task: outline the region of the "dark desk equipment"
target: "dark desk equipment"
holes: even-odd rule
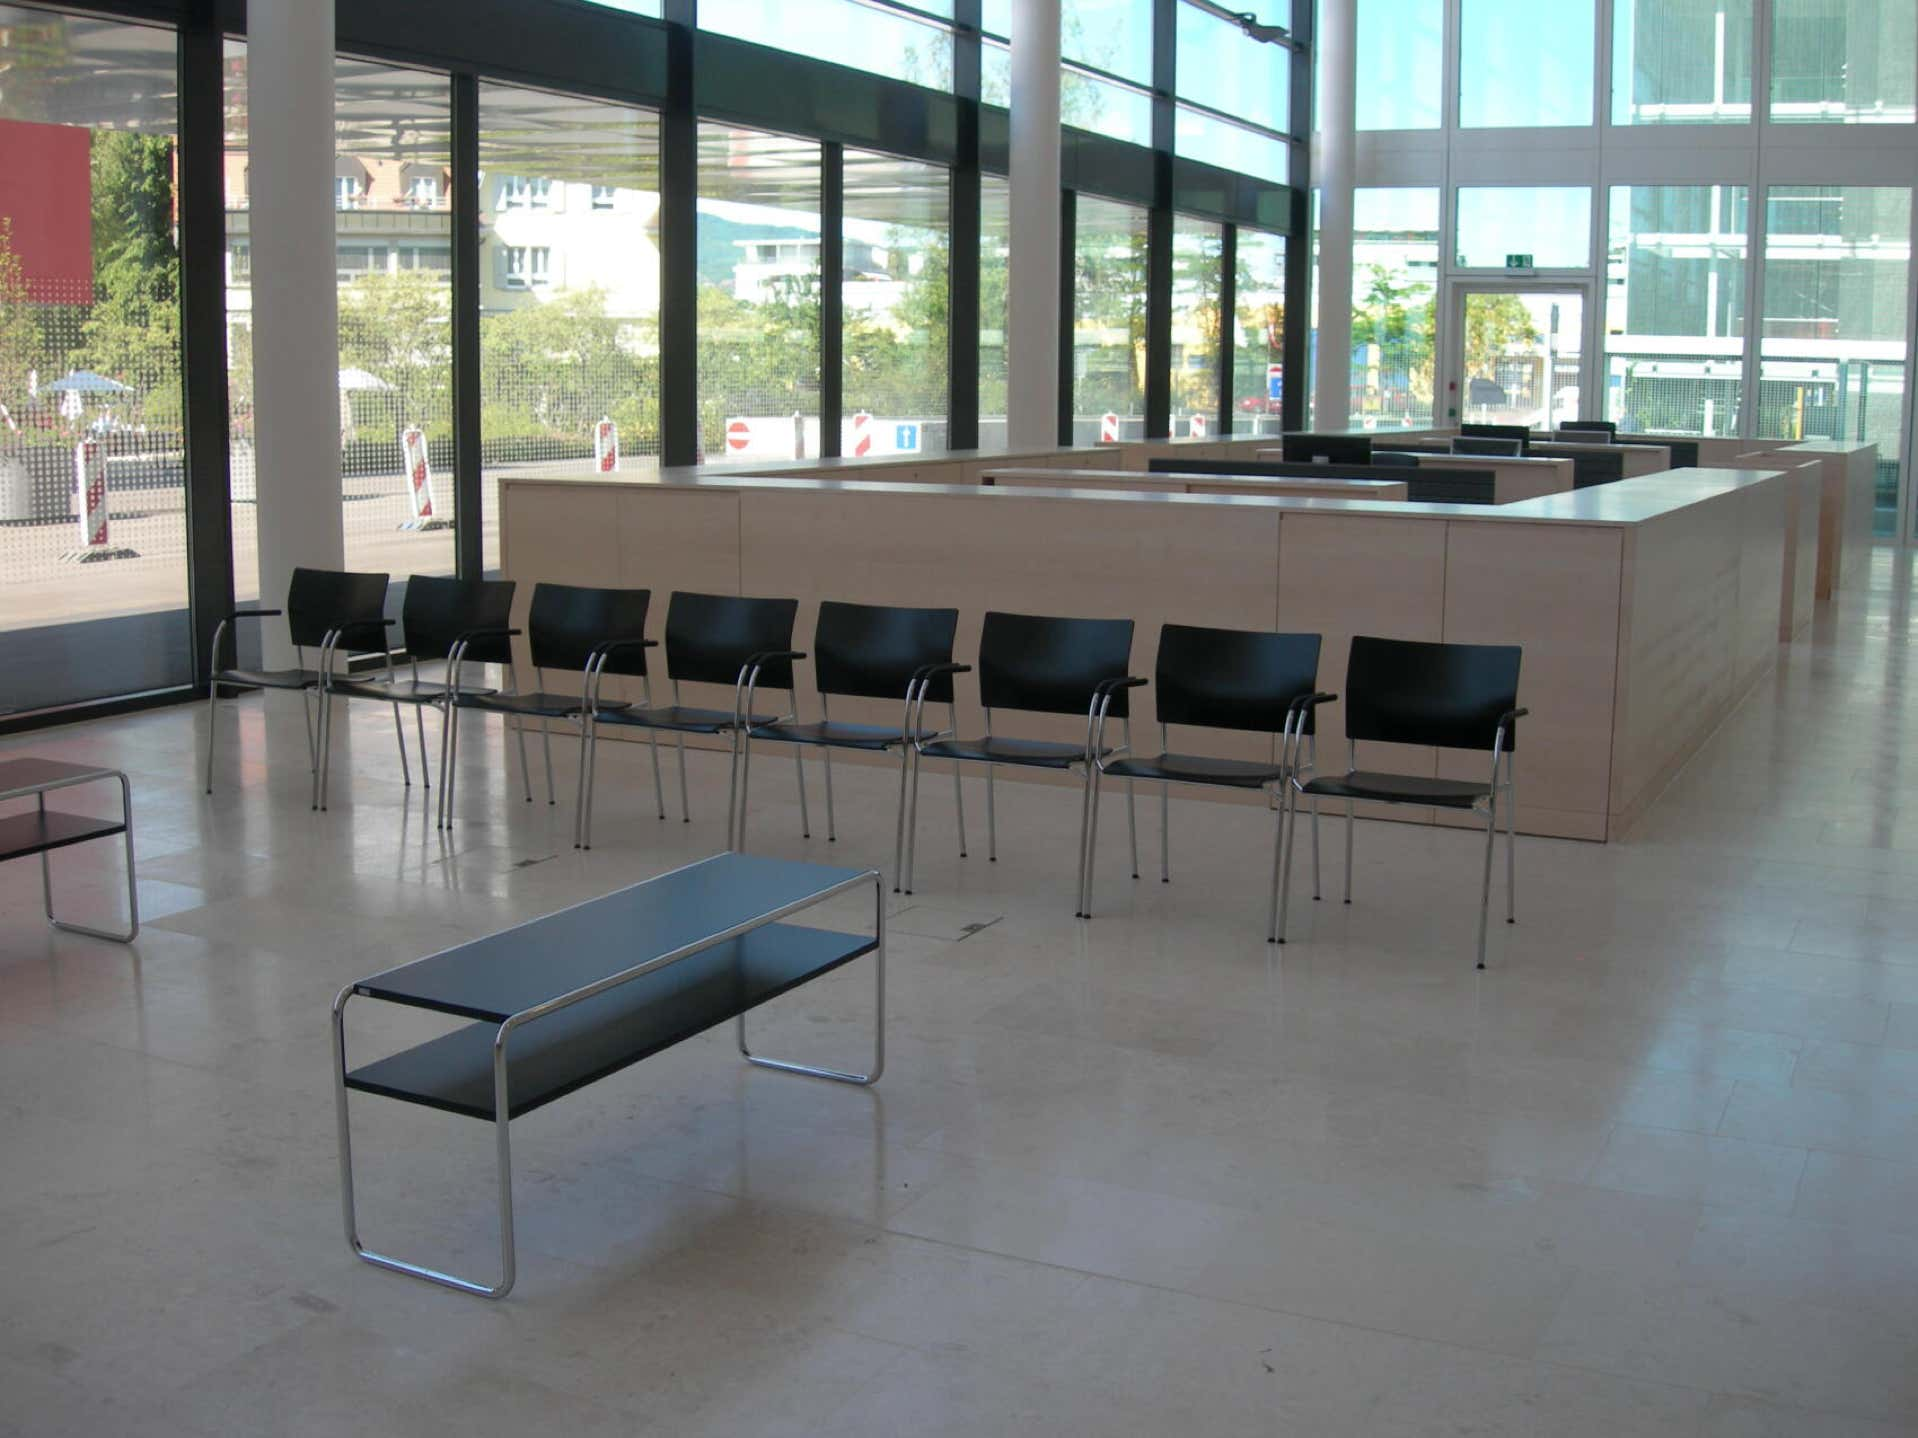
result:
[[[1368,435],[1350,435],[1285,434],[1282,438],[1282,452],[1286,463],[1304,463],[1346,465],[1367,463],[1371,457],[1372,441]]]
[[[1229,478],[1343,478],[1385,480],[1407,484],[1409,501],[1427,503],[1495,504],[1495,475],[1489,470],[1438,468],[1407,468],[1406,460],[1416,464],[1416,452],[1407,449],[1362,465],[1334,465],[1306,463],[1241,461],[1209,461],[1178,459],[1149,461],[1149,472],[1214,475]],[[1442,443],[1427,451],[1436,454],[1448,453]]]
[[[1451,454],[1458,455],[1513,458],[1522,457],[1523,448],[1520,442],[1514,439],[1461,435],[1451,439]]]
[[[1460,426],[1460,434],[1473,438],[1514,440],[1518,442],[1520,455],[1527,454],[1532,432],[1524,425],[1477,423],[1465,423]]]

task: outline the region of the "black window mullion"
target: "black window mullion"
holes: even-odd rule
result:
[[[1076,239],[1076,192],[1066,187],[1061,194],[1059,314],[1059,349],[1058,438],[1060,445],[1071,446],[1074,442],[1075,397],[1074,392],[1074,328],[1076,316],[1077,272]]]
[[[1292,209],[1286,242],[1286,256],[1281,427],[1289,432],[1306,428],[1312,257],[1310,148],[1302,138],[1293,143],[1291,161]],[[1299,137],[1310,135],[1312,126],[1314,67],[1311,59],[1316,42],[1313,5],[1295,6],[1291,84],[1293,134]]]
[[[840,457],[844,386],[844,307],[843,302],[844,260],[844,146],[830,141],[822,146],[821,196],[821,262],[818,348],[820,359],[820,452],[822,457]]]
[[[955,88],[960,104],[957,154],[950,175],[948,262],[948,449],[967,450],[979,447],[980,357],[981,174],[979,132],[982,50],[979,29],[981,0],[959,0],[955,7]]]
[[[1173,264],[1172,239],[1173,152],[1175,137],[1176,47],[1176,0],[1155,0],[1153,58],[1153,201],[1148,215],[1147,282],[1144,395],[1144,432],[1146,439],[1166,437],[1170,435]]]
[[[482,408],[480,278],[479,80],[473,73],[456,73],[452,78],[451,147],[452,176],[451,333],[453,357],[453,404],[456,573],[463,578],[480,579],[484,569],[482,494]]]
[[[1236,369],[1237,260],[1238,228],[1236,224],[1227,223],[1222,227],[1221,276],[1218,294],[1219,318],[1217,364],[1220,380],[1216,432],[1222,437],[1232,434]]]
[[[692,465],[703,456],[702,417],[699,410],[697,312],[698,264],[698,124],[695,105],[694,27],[696,19],[694,0],[668,0],[665,17],[669,20],[667,100],[660,117],[660,262],[661,268],[660,351],[661,464],[668,467]]]

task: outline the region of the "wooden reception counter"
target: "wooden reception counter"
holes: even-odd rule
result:
[[[858,480],[844,464],[835,478],[780,478],[690,468],[641,478],[532,470],[500,476],[502,571],[518,582],[522,610],[538,580],[651,587],[657,632],[674,588],[800,598],[796,647],[807,648],[820,599],[958,607],[958,658],[973,659],[985,610],[1134,618],[1133,672],[1149,675],[1163,622],[1321,632],[1321,687],[1339,691],[1353,634],[1523,645],[1523,702],[1532,710],[1519,745],[1519,826],[1530,833],[1594,840],[1618,837],[1774,662],[1783,604],[1790,483],[1773,470],[1688,469],[1494,507],[1376,500]],[[1476,777],[1488,763],[1484,755],[1380,749],[1370,762],[1425,773]],[[1342,719],[1334,705],[1322,717],[1325,762],[1342,763]],[[1149,687],[1135,709],[1143,743],[1154,741]],[[969,683],[960,683],[962,729],[980,723]],[[1021,729],[1083,738],[1083,719]],[[842,716],[896,723],[896,705]],[[802,665],[802,705],[816,705]],[[1253,740],[1217,752],[1257,753]]]

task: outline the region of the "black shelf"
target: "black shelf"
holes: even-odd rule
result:
[[[517,1117],[745,1012],[876,949],[874,937],[774,923],[522,1026],[509,1037],[509,1118]],[[486,1121],[494,1121],[493,1046],[498,1031],[496,1022],[478,1022],[348,1073],[347,1087]]]
[[[37,810],[0,817],[0,862],[41,853],[95,839],[124,833],[127,826],[123,818],[104,819],[61,812]]]

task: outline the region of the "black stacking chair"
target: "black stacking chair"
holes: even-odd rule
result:
[[[959,611],[955,609],[902,608],[827,601],[820,604],[812,657],[820,697],[820,722],[780,721],[750,729],[743,738],[749,755],[753,740],[768,740],[823,749],[829,842],[837,842],[831,755],[834,748],[879,753],[898,748],[901,761],[898,813],[895,836],[895,877],[903,856],[907,778],[912,742],[950,735],[913,728],[913,714],[921,699],[951,707],[954,703],[950,665]],[[887,726],[832,720],[829,701],[834,697],[903,701],[901,723]],[[742,780],[738,840],[743,849],[749,792]]]
[[[1616,440],[1617,428],[1616,422],[1599,420],[1563,421],[1557,428],[1562,433],[1583,433],[1588,432],[1602,436],[1604,441]]]
[[[312,700],[336,653],[356,654],[386,651],[384,604],[389,580],[386,574],[296,568],[290,580],[285,612],[297,667],[272,670],[239,669],[235,635],[234,667],[221,667],[220,658],[227,629],[238,621],[280,617],[282,609],[236,609],[216,627],[211,650],[205,792],[211,795],[219,689],[298,691],[301,695],[314,783],[313,804],[318,804],[319,749]],[[314,650],[314,667],[307,667],[307,650]],[[400,736],[403,761],[405,752],[403,731]]]
[[[656,644],[643,636],[651,594],[647,589],[593,588],[540,582],[534,588],[526,628],[534,678],[534,690],[526,693],[457,689],[452,714],[452,749],[457,752],[461,710],[505,715],[522,725],[531,718],[539,721],[550,806],[557,802],[551,746],[551,721],[566,720],[575,724],[581,745],[580,794],[584,796],[587,717],[590,697],[595,695],[604,673],[646,678],[645,649]],[[578,671],[578,693],[548,691],[546,671]],[[448,772],[442,806],[451,820],[457,785],[457,772]],[[532,802],[532,783],[522,740],[521,759],[526,801]],[[599,700],[600,708],[608,711],[629,707],[625,700]],[[660,786],[656,744],[652,753],[655,789]],[[580,847],[580,808],[576,803],[575,847]]]
[[[926,757],[953,761],[956,792],[961,763],[985,764],[989,859],[996,862],[995,767],[1004,764],[1068,771],[1082,765],[1085,772],[1080,853],[1083,857],[1095,759],[1093,725],[1108,687],[1128,677],[1133,621],[1060,618],[988,612],[984,618],[978,660],[978,687],[985,714],[985,734],[973,739],[941,736],[914,740],[902,890],[911,894],[915,859],[920,759]],[[1076,715],[1084,711],[1088,726],[1084,743],[1004,737],[993,734],[993,710]],[[936,665],[921,688],[911,727],[924,732],[923,708],[933,680],[946,674],[971,672],[971,665]],[[1128,694],[1122,690],[1113,694],[1106,711],[1123,723],[1129,743]],[[1136,871],[1136,817],[1131,806],[1132,786],[1128,780],[1128,812]],[[966,856],[962,799],[959,806],[960,857]]]
[[[1521,655],[1520,647],[1402,641],[1360,636],[1353,638],[1346,677],[1345,716],[1349,748],[1348,772],[1307,779],[1295,774],[1290,781],[1285,866],[1277,941],[1283,944],[1298,796],[1346,801],[1345,903],[1351,903],[1354,803],[1359,800],[1486,813],[1486,843],[1478,941],[1478,968],[1484,968],[1494,840],[1501,806],[1507,820],[1507,923],[1515,922],[1515,786],[1513,770],[1517,720],[1529,712],[1516,705]],[[1363,741],[1491,752],[1490,774],[1485,782],[1363,771],[1358,766],[1358,744]],[[1315,694],[1306,704],[1308,711],[1337,697]]]
[[[690,820],[684,741],[685,734],[728,735],[731,740],[728,813],[728,849],[736,848],[741,782],[741,738],[744,730],[794,718],[793,714],[759,714],[752,709],[759,685],[793,692],[792,662],[806,656],[790,649],[798,600],[673,592],[669,602],[664,647],[673,703],[655,707],[649,695],[642,705],[614,707],[589,703],[581,844],[590,849],[596,748],[601,725],[623,726],[675,733],[683,820]],[[731,709],[692,708],[681,703],[682,682],[730,686],[735,694]],[[798,748],[794,748],[804,828],[806,798]]]
[[[1082,869],[1081,909],[1090,918],[1102,778],[1107,775],[1161,785],[1161,880],[1169,883],[1169,796],[1173,783],[1261,792],[1278,801],[1268,908],[1268,939],[1276,939],[1278,894],[1286,808],[1284,783],[1297,770],[1309,773],[1315,752],[1314,706],[1321,636],[1170,625],[1162,628],[1155,670],[1156,706],[1161,728],[1161,753],[1148,757],[1106,748],[1103,729],[1111,700],[1148,682],[1135,676],[1106,687],[1093,743],[1096,771]],[[1171,751],[1171,727],[1175,725],[1270,734],[1277,750],[1267,761],[1229,759]],[[1318,873],[1317,806],[1313,800],[1314,868]],[[1133,878],[1139,877],[1135,852]]]
[[[369,699],[394,705],[396,728],[400,723],[398,705],[415,709],[423,787],[428,787],[424,710],[439,709],[442,720],[440,755],[441,805],[436,818],[440,828],[451,822],[443,802],[449,766],[456,756],[449,753],[451,694],[461,686],[461,664],[466,661],[512,667],[510,614],[515,581],[468,581],[455,578],[417,575],[409,577],[402,606],[401,622],[410,675],[396,675],[389,655],[385,676],[368,681],[328,673],[321,691],[319,738],[320,761],[318,808],[328,808],[332,699]],[[442,664],[442,675],[437,681],[421,677],[421,662]],[[402,733],[401,755],[404,782],[411,787]],[[525,765],[524,729],[520,734],[521,763]]]

